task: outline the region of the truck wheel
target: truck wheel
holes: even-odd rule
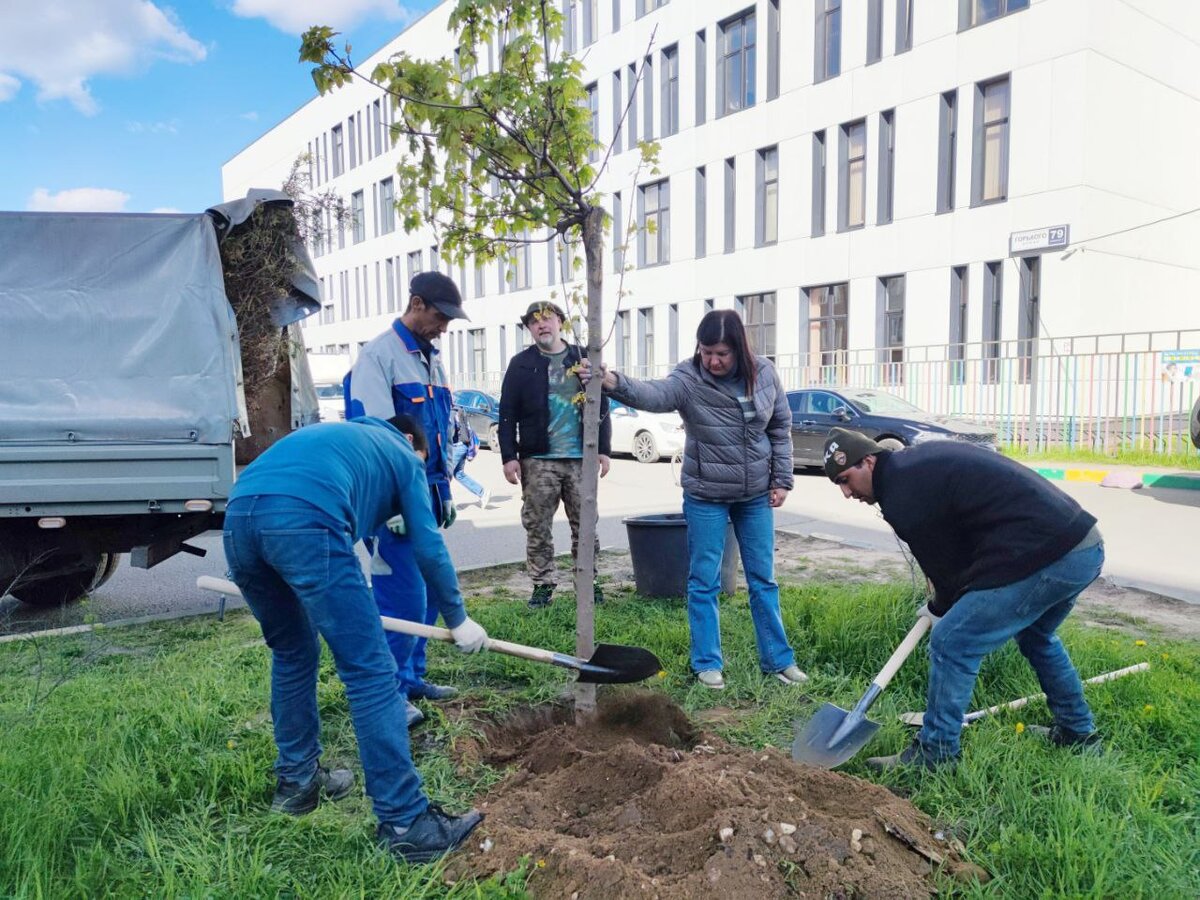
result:
[[[67,605],[80,599],[109,578],[115,570],[119,561],[119,554],[96,554],[95,564],[86,569],[25,582],[18,581],[9,592],[20,601],[35,607],[51,607]]]

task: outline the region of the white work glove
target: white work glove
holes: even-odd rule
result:
[[[463,653],[476,653],[487,647],[488,637],[485,629],[468,616],[460,625],[450,629],[456,645]]]
[[[942,617],[933,613],[929,605],[925,604],[918,612],[918,618],[925,618],[929,620],[930,624],[930,631],[932,632],[933,628],[941,621]]]
[[[399,537],[404,537],[407,533],[407,529],[405,521],[402,515],[396,515],[386,520],[386,526],[390,532]]]

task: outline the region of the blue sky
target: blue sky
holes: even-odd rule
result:
[[[342,31],[362,60],[435,4],[434,0],[0,0],[0,187],[0,210],[199,211],[221,201],[220,167],[231,156],[315,95],[307,64],[298,64],[299,34],[310,24],[328,24]]]

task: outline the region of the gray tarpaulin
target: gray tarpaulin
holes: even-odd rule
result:
[[[214,224],[207,215],[0,213],[0,442],[105,441],[194,441],[214,444],[227,443],[240,416],[237,383],[240,361],[235,322],[225,295]]]

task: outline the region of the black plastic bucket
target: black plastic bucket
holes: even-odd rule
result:
[[[637,591],[642,596],[656,598],[686,598],[689,563],[687,547],[687,526],[683,513],[666,513],[628,517],[623,520],[626,526]],[[735,592],[738,560],[737,545],[731,523],[726,530],[725,549],[721,567],[721,591],[729,595]]]

